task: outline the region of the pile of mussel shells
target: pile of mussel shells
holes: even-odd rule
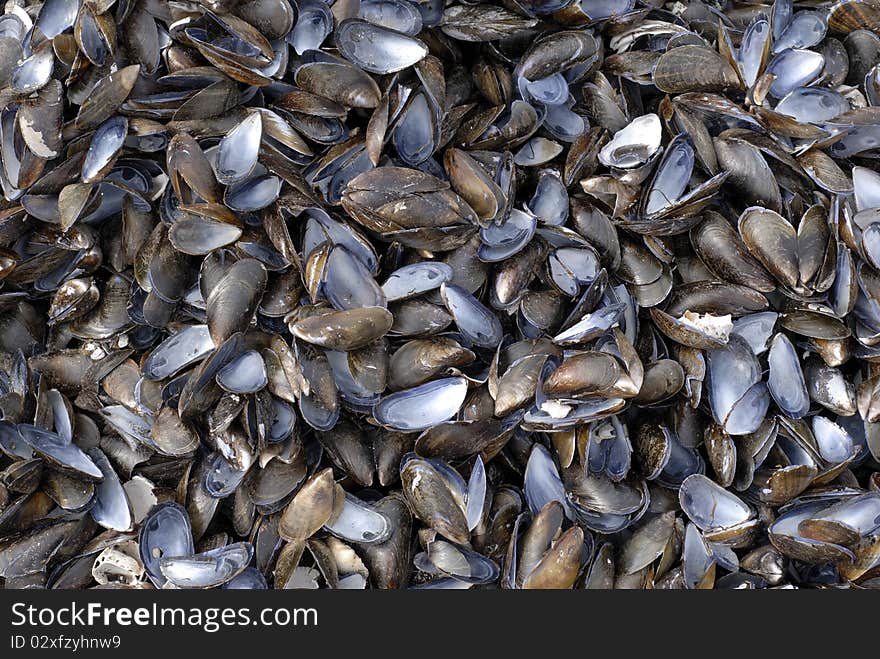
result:
[[[311,589],[647,589],[880,588],[880,131],[880,0],[742,2],[727,0],[7,0],[0,26],[0,588]]]

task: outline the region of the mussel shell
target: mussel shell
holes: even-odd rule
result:
[[[238,576],[249,564],[253,556],[253,546],[249,543],[242,542],[188,556],[164,557],[159,560],[159,567],[164,577],[171,583],[180,588],[211,588],[219,586]]]
[[[411,66],[419,61],[427,55],[427,47],[418,40],[396,31],[371,23],[354,19],[350,19],[340,23],[336,30],[336,43],[342,55],[368,72],[380,74],[389,74]]]
[[[142,522],[138,540],[141,560],[149,578],[158,587],[163,587],[167,579],[160,570],[160,560],[164,557],[187,557],[195,554],[191,525],[185,509],[178,504],[169,502],[156,505]]]
[[[20,436],[33,450],[37,455],[56,468],[72,475],[91,481],[101,481],[104,477],[103,473],[95,464],[81,449],[71,442],[64,440],[59,434],[28,424],[19,424],[18,429]]]
[[[467,379],[458,377],[435,380],[422,385],[394,393],[381,399],[373,409],[373,415],[380,424],[404,432],[420,431],[448,420],[456,414],[464,401],[467,391]]]

